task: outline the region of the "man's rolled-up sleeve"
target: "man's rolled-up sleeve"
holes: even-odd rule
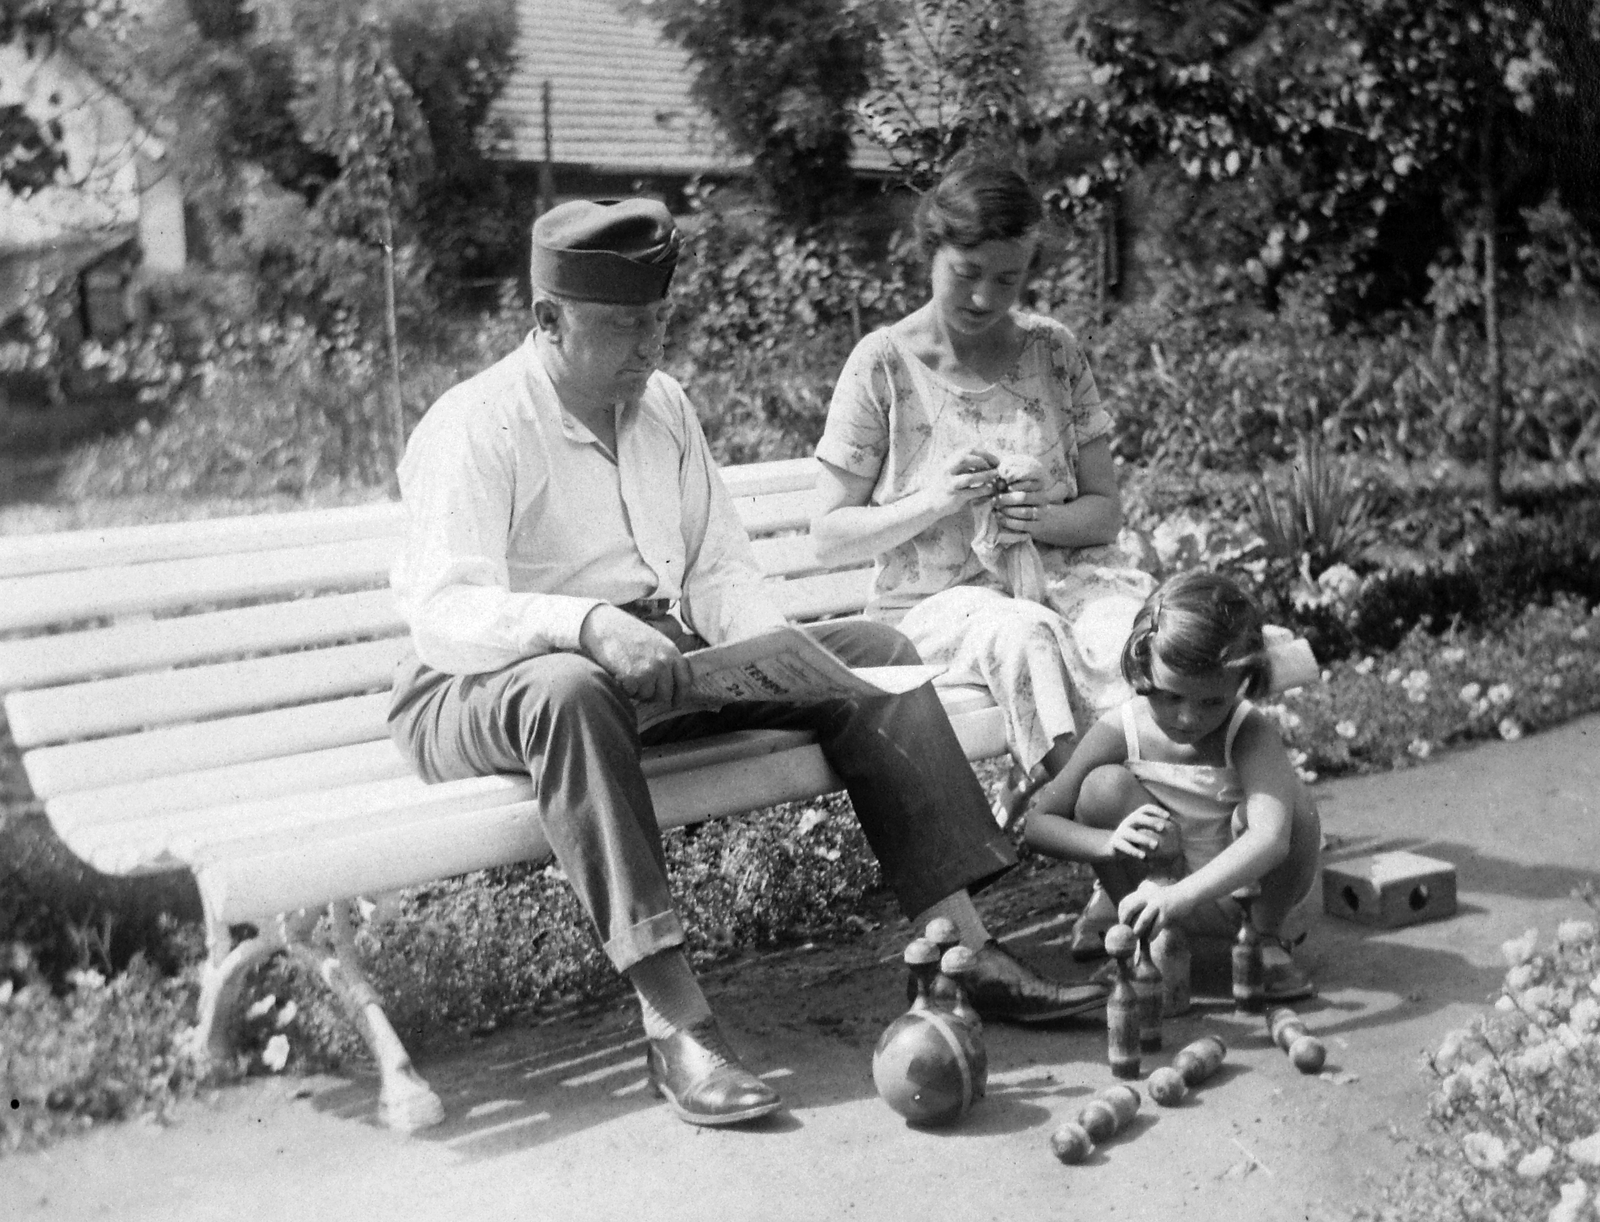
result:
[[[434,410],[410,439],[399,473],[407,524],[405,543],[390,575],[399,608],[410,628],[414,648],[421,662],[445,673],[468,674],[496,671],[527,657],[578,649],[583,620],[601,599],[510,591],[507,561],[508,534],[512,511],[513,461],[509,449],[460,426],[455,413]]]

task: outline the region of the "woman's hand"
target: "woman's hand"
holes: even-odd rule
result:
[[[1028,476],[1006,482],[1005,489],[995,497],[996,509],[999,515],[1002,534],[998,542],[1005,544],[1033,538],[1040,528],[1049,505],[1062,503],[1065,499],[1065,487],[1058,481],[1046,486],[1043,476]]]
[[[977,446],[955,455],[922,489],[922,495],[928,507],[941,518],[994,494],[995,472],[999,459],[992,453]]]
[[[1127,815],[1112,832],[1108,847],[1114,852],[1141,860],[1153,856],[1172,856],[1177,848],[1177,834],[1170,813],[1155,803],[1145,803]]]
[[[1163,884],[1147,878],[1136,890],[1123,897],[1118,907],[1118,918],[1121,923],[1131,926],[1138,937],[1150,937],[1187,915],[1193,905],[1185,900],[1178,884]]]

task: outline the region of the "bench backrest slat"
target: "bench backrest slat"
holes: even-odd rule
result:
[[[328,544],[344,540],[399,536],[403,529],[403,512],[399,503],[387,501],[364,505],[223,517],[125,527],[102,527],[6,537],[0,547],[0,579]],[[818,470],[816,459],[802,458],[722,468],[723,482],[740,506],[766,516],[794,520],[798,502],[808,497]],[[768,495],[777,495],[781,513],[765,514],[759,503]],[[774,530],[746,521],[753,534]]]
[[[399,504],[385,502],[369,505],[214,518],[126,527],[109,527],[6,537],[0,547],[0,579],[78,570],[95,569],[327,544],[349,539],[397,536],[402,528],[402,513]]]
[[[246,556],[216,556],[19,578],[5,583],[0,601],[0,631],[45,627],[99,618],[110,618],[314,591],[345,591],[386,585],[394,546],[392,539],[378,538],[252,553]]]
[[[296,648],[367,638],[402,635],[406,630],[389,589],[384,588],[162,619],[122,622],[109,627],[10,641],[0,641],[0,691],[36,688]]]

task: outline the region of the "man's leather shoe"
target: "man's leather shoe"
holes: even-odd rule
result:
[[[714,1018],[708,1018],[691,1027],[678,1030],[668,1037],[650,1040],[647,1060],[650,1084],[680,1118],[692,1124],[712,1126],[734,1124],[763,1117],[779,1109],[782,1101],[773,1089],[743,1068],[727,1045]]]
[[[975,969],[965,982],[969,998],[983,1019],[1024,1023],[1045,1022],[1102,1009],[1110,989],[1099,983],[1064,985],[1048,980],[1019,961],[996,941],[992,939],[977,951]]]

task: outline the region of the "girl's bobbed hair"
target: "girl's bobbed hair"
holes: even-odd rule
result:
[[[915,230],[921,251],[929,258],[942,246],[970,249],[991,241],[1021,240],[1040,226],[1044,214],[1041,202],[1025,175],[1014,165],[994,154],[964,153],[956,157],[940,181],[923,195],[915,213]]]
[[[1121,657],[1122,676],[1140,693],[1153,688],[1152,661],[1157,655],[1164,666],[1185,677],[1223,670],[1233,673],[1245,684],[1245,694],[1256,698],[1268,692],[1270,668],[1262,631],[1263,616],[1257,604],[1239,585],[1225,576],[1197,568],[1169,578],[1149,597],[1136,616]]]

